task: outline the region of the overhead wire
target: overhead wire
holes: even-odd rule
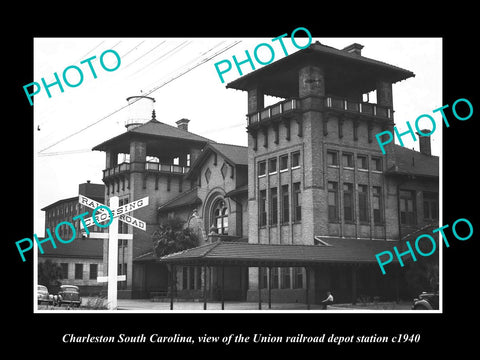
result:
[[[47,156],[58,155],[66,152],[58,152],[55,154],[49,153],[45,153],[45,151],[74,136],[80,133],[101,122],[122,110],[141,99],[137,99],[128,104],[124,105],[90,124],[64,137],[50,145],[40,150],[38,153],[39,156]],[[146,93],[146,97],[164,86],[177,79],[201,65],[209,61],[215,57],[235,46],[239,44],[241,40],[233,43],[223,48],[214,54],[210,56],[203,59],[196,64],[184,71],[171,78],[160,85],[155,87],[151,90]],[[209,52],[214,48],[218,46],[217,45],[201,55],[197,57],[197,58]],[[162,44],[158,44],[157,47]],[[152,49],[148,52],[150,52],[154,49]],[[139,58],[135,60],[136,62]]]

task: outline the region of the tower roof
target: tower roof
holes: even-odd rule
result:
[[[144,137],[153,139],[156,138],[161,138],[167,141],[171,141],[175,143],[182,142],[209,143],[214,141],[188,131],[183,130],[177,127],[166,124],[153,119],[137,127],[112,138],[100,144],[95,146],[92,150],[104,151],[109,148],[113,147],[119,149],[124,147],[126,152],[128,148],[128,141],[133,138]]]
[[[285,98],[298,97],[298,70],[307,65],[317,65],[323,67],[325,75],[326,93],[343,93],[346,89],[366,93],[376,89],[376,81],[380,79],[394,83],[415,76],[411,71],[360,55],[354,51],[350,51],[348,46],[342,50],[324,45],[317,41],[306,48],[298,51],[281,59],[228,83],[226,87],[246,91],[258,87],[262,88],[265,94]],[[360,49],[361,44],[353,44]]]

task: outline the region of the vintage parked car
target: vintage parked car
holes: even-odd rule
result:
[[[412,308],[412,310],[438,310],[439,308],[439,296],[438,292],[423,292],[417,297],[419,298],[414,298]]]
[[[81,299],[78,286],[70,285],[61,285],[58,293],[58,297],[57,302],[59,306],[66,304],[79,307],[81,303]]]
[[[43,285],[38,285],[37,288],[37,301],[38,305],[45,304],[49,304],[51,301],[49,292],[47,287]]]

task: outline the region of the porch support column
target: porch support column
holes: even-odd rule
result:
[[[310,280],[310,268],[307,266],[305,266],[306,276],[306,299],[307,309],[310,310],[310,300],[309,296]]]
[[[260,311],[262,308],[261,291],[261,267],[258,267],[258,307]]]
[[[170,310],[173,310],[174,296],[174,292],[176,291],[175,276],[174,277],[175,271],[175,266],[173,265],[171,266],[170,285]]]
[[[203,287],[204,305],[204,310],[207,310],[207,267],[205,264],[203,267]]]
[[[268,267],[268,308],[271,309],[271,283],[272,279],[271,274],[271,267]]]
[[[221,292],[221,309],[224,310],[224,274],[225,276],[224,267],[226,266],[222,265],[222,275]]]

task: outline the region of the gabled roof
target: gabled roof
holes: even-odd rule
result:
[[[229,163],[234,166],[248,166],[248,147],[236,145],[217,143],[210,142],[203,148],[201,153],[194,162],[191,166],[190,171],[187,173],[186,178],[190,178],[196,175],[199,170],[204,163],[209,157],[212,153],[216,153],[224,158]]]
[[[190,205],[197,205],[202,203],[201,199],[197,196],[197,192],[198,188],[195,187],[183,193],[162,205],[158,209],[159,212],[164,212],[174,210],[174,209]]]
[[[377,263],[376,254],[383,251],[391,251],[398,242],[378,240],[340,239],[327,238],[319,245],[296,245],[274,244],[265,244],[238,242],[225,242],[219,241],[161,257],[160,261],[165,263],[192,264],[238,264],[246,266],[300,266],[313,265],[321,263]]]
[[[155,119],[153,119],[135,128],[125,132],[102,143],[95,146],[92,150],[104,151],[109,147],[117,143],[123,142],[126,140],[139,135],[154,137],[164,138],[172,140],[178,140],[202,143],[214,142],[214,141],[188,131],[180,129],[177,127],[163,123]]]
[[[386,175],[398,175],[430,177],[439,177],[439,156],[427,155],[420,152],[403,147],[395,144],[393,150],[394,150],[395,166],[394,166],[386,171]]]

